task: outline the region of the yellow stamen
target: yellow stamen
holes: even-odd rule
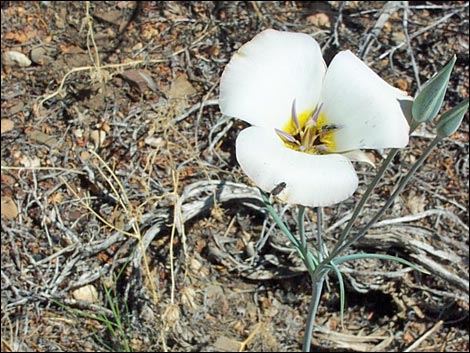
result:
[[[300,132],[297,129],[292,117],[291,116],[288,122],[285,126],[284,126],[282,130],[293,136],[297,135]],[[298,113],[298,118],[301,129],[303,129],[309,117],[311,116],[313,112],[311,111],[306,111],[299,114]]]
[[[324,114],[321,111],[316,122],[316,123],[309,119],[312,115],[313,111],[307,111],[300,113],[297,117],[300,125],[300,129],[298,129],[292,117],[289,120],[282,130],[284,132],[292,136],[292,140],[283,139],[285,145],[293,150],[300,151],[311,154],[321,154],[334,152],[336,150],[335,135],[336,128],[328,124],[328,120]]]

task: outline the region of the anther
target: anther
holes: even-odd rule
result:
[[[321,103],[316,110],[314,114],[311,119],[313,122],[315,126],[316,124],[321,111],[323,104],[324,103]]]
[[[288,142],[296,144],[299,142],[295,139],[295,137],[283,131],[276,128],[275,127],[275,132],[277,133],[279,137],[287,142]]]
[[[327,146],[323,144],[318,144],[320,145],[315,145],[315,147],[317,151],[317,152],[321,153],[325,153],[330,151],[330,150]]]

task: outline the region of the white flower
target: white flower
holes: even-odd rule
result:
[[[253,125],[240,133],[236,142],[237,159],[245,173],[264,191],[281,190],[277,196],[286,202],[314,207],[331,205],[342,201],[351,196],[358,186],[358,178],[350,160],[364,160],[362,152],[358,149],[401,148],[408,144],[409,127],[400,101],[410,100],[406,93],[390,86],[348,50],[336,55],[327,69],[317,42],[306,34],[274,31],[270,29],[258,34],[254,39],[242,46],[227,65],[221,78],[219,104],[223,114],[239,118]],[[276,188],[280,183],[284,188]]]

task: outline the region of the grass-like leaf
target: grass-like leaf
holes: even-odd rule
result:
[[[345,262],[362,259],[378,259],[395,261],[410,267],[416,270],[426,274],[431,274],[427,270],[420,268],[411,262],[396,256],[388,255],[384,254],[364,253],[358,254],[351,254],[338,257],[330,261],[336,265],[338,265]]]
[[[343,277],[339,269],[336,264],[332,263],[330,263],[329,267],[335,272],[336,276],[338,279],[340,294],[340,318],[341,326],[344,327],[344,320],[345,300],[345,290]]]

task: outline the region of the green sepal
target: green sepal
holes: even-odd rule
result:
[[[459,127],[462,121],[469,106],[469,99],[467,98],[456,106],[444,113],[440,118],[436,125],[437,132],[438,136],[442,137],[447,137],[452,135]]]
[[[450,61],[435,75],[422,86],[415,97],[412,107],[412,126],[416,126],[423,122],[432,121],[437,115],[442,105],[447,88],[451,72],[456,61],[456,56],[454,55]]]

